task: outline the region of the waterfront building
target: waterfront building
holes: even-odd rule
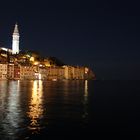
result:
[[[22,65],[24,64],[20,65],[20,79],[35,79],[35,71],[33,66],[29,65]]]
[[[52,67],[47,67],[47,79],[64,79],[64,68],[60,66],[50,66]]]
[[[46,68],[44,67],[39,67],[38,72],[38,79],[43,80],[47,79],[47,74],[48,72]]]
[[[5,63],[0,63],[0,79],[7,79],[7,64]]]
[[[85,71],[84,67],[75,66],[74,68],[73,66],[72,76],[73,74],[73,79],[84,79],[84,73],[85,75],[84,71],[85,73],[84,69]]]
[[[7,66],[7,79],[14,79],[14,63],[8,63]]]
[[[14,65],[14,79],[21,79],[20,76],[20,67],[17,63],[17,65]]]
[[[66,65],[64,66],[63,66],[65,70],[64,73],[64,75],[65,79],[84,79],[85,70],[84,67],[74,66],[70,66]]]
[[[64,75],[65,79],[69,79],[71,76],[70,71],[71,67],[69,66],[65,66],[67,65],[63,66],[64,68]]]

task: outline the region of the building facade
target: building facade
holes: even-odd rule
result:
[[[0,63],[0,79],[7,79],[7,64],[5,63]]]
[[[20,79],[24,80],[25,79],[35,79],[35,71],[33,66],[27,65],[20,65]]]

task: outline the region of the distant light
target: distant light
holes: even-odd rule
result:
[[[4,47],[0,48],[2,50],[12,52],[12,50],[7,48],[2,48]]]
[[[41,80],[42,79],[42,75],[39,73],[35,73],[35,75],[36,79]]]
[[[86,75],[89,71],[89,69],[87,68],[85,68],[85,73]]]
[[[38,76],[38,73],[35,73],[35,76]]]
[[[8,65],[15,65],[13,64],[9,63],[11,64]]]
[[[29,57],[31,56],[27,54],[26,56]]]
[[[9,50],[6,48],[1,48],[2,50],[7,51]]]
[[[34,65],[38,65],[40,63],[36,61],[35,60]]]
[[[57,81],[57,79],[55,78],[53,79],[51,80],[53,81]]]
[[[39,80],[41,80],[41,74],[39,74]]]
[[[34,63],[34,57],[32,57],[31,56],[30,61],[33,61]]]

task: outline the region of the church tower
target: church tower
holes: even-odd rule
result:
[[[13,37],[12,44],[12,54],[18,54],[19,52],[19,35],[18,26],[16,23],[15,26],[14,31],[12,37]]]

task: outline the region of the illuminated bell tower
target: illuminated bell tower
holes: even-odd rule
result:
[[[12,44],[12,54],[18,54],[19,52],[19,35],[18,26],[16,23],[15,26],[14,31],[12,37],[13,37]]]

